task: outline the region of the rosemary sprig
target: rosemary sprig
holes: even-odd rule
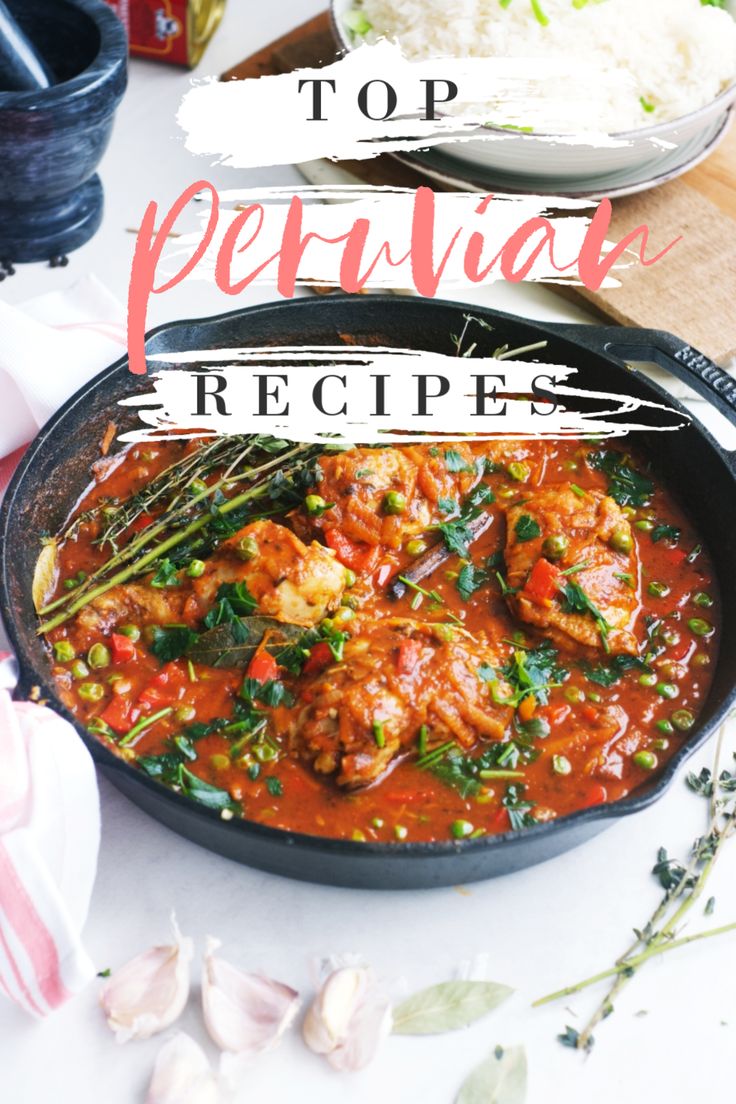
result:
[[[709,819],[706,833],[694,841],[689,860],[685,866],[677,865],[661,848],[653,872],[657,874],[666,890],[662,899],[642,929],[635,929],[636,939],[611,967],[581,981],[538,999],[532,1006],[539,1006],[581,991],[599,982],[614,977],[613,982],[581,1031],[572,1033],[572,1042],[565,1036],[567,1045],[572,1045],[577,1049],[589,1050],[593,1043],[593,1032],[600,1022],[614,1011],[614,1001],[642,966],[652,958],[700,940],[735,931],[736,922],[678,938],[677,933],[690,911],[703,894],[715,864],[727,840],[736,834],[736,774],[726,771],[720,772],[720,762],[725,729],[724,725],[719,732],[713,771],[704,770],[700,776],[688,775],[688,783],[693,790],[710,799]]]

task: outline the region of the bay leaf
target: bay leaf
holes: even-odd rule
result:
[[[512,994],[513,989],[503,984],[487,981],[457,980],[434,985],[409,997],[394,1009],[393,1033],[412,1035],[440,1034],[466,1027],[494,1009]]]
[[[256,615],[221,624],[199,635],[198,640],[185,653],[192,661],[218,668],[246,667],[268,633],[267,650],[272,652],[293,643],[303,635],[304,629],[299,626],[281,623],[272,618]]]
[[[521,1045],[492,1053],[489,1057],[472,1071],[463,1084],[455,1100],[455,1104],[524,1104],[527,1088],[527,1063],[525,1050]]]
[[[53,592],[58,576],[58,548],[56,540],[52,538],[45,541],[35,565],[32,583],[32,598],[36,611],[40,613]]]

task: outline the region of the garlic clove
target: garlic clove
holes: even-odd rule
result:
[[[301,1003],[297,992],[283,983],[258,975],[241,971],[214,953],[221,944],[210,937],[207,942],[202,983],[203,1012],[207,1029],[214,1042],[224,1051],[236,1054],[253,1054],[274,1047],[294,1020]]]
[[[145,1104],[218,1104],[220,1093],[206,1056],[200,1046],[187,1034],[180,1032],[167,1042],[158,1053]]]
[[[392,1024],[392,1009],[388,998],[380,991],[372,970],[364,965],[349,965],[334,969],[327,977],[307,1013],[302,1030],[304,1041],[316,1053],[324,1055],[333,1068],[346,1071],[355,1071],[363,1068],[374,1058],[382,1042],[390,1032]]]
[[[187,1001],[190,983],[190,964],[193,952],[192,941],[182,936],[172,915],[173,944],[164,946],[156,946],[135,957],[112,974],[101,990],[100,1001],[109,1027],[115,1032],[117,1041],[122,1043],[132,1039],[145,1039],[167,1028],[179,1017]]]
[[[303,1037],[308,1047],[318,1054],[328,1054],[344,1041],[347,1036],[351,1021],[359,1004],[372,980],[372,974],[368,968],[360,966],[346,966],[333,971],[325,980],[320,991],[308,1011],[303,1026]]]

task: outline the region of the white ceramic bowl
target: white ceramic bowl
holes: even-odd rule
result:
[[[612,174],[630,173],[639,175],[648,168],[656,178],[659,164],[666,154],[670,160],[681,147],[685,161],[687,148],[702,137],[704,147],[709,136],[725,125],[728,110],[736,100],[736,82],[714,100],[697,111],[672,121],[614,135],[617,145],[602,147],[586,143],[574,144],[555,143],[553,135],[529,134],[492,127],[482,128],[493,135],[493,140],[474,140],[438,145],[437,149],[461,162],[521,178],[528,178],[529,182],[553,180],[562,187],[583,178],[587,181]],[[353,0],[331,0],[332,23],[336,39],[344,52],[352,50],[355,44],[343,21],[344,15],[355,5]],[[736,0],[729,0],[726,6],[736,19]]]

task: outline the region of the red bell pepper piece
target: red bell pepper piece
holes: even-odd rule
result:
[[[407,675],[411,673],[418,662],[421,652],[421,644],[416,639],[405,639],[400,643],[398,651],[397,665],[398,673],[402,675]]]
[[[131,715],[131,702],[122,696],[115,696],[100,715],[100,719],[118,734],[124,734],[129,730],[133,722]]]
[[[364,542],[355,542],[348,537],[340,530],[336,528],[325,531],[325,539],[327,544],[336,554],[342,564],[359,574],[364,574],[369,572],[373,569],[380,554],[380,549],[369,545]]]
[[[137,658],[137,654],[135,646],[132,640],[123,634],[112,633],[110,639],[113,664],[118,664],[130,662]]]
[[[540,604],[549,604],[559,589],[562,577],[560,569],[544,558],[540,558],[534,565],[523,589],[523,595]]]
[[[260,683],[264,683],[275,680],[278,675],[278,664],[274,657],[266,649],[262,649],[256,652],[249,665],[247,671],[247,677]]]
[[[594,783],[590,788],[581,807],[585,808],[594,806],[605,803],[608,797],[606,787],[599,783]]]
[[[310,651],[309,657],[305,663],[302,672],[306,674],[317,673],[334,662],[334,657],[328,643],[323,641],[314,645]]]
[[[138,698],[138,704],[154,707],[171,704],[180,699],[187,683],[187,677],[183,669],[175,662],[170,662],[165,665],[151,681]]]

